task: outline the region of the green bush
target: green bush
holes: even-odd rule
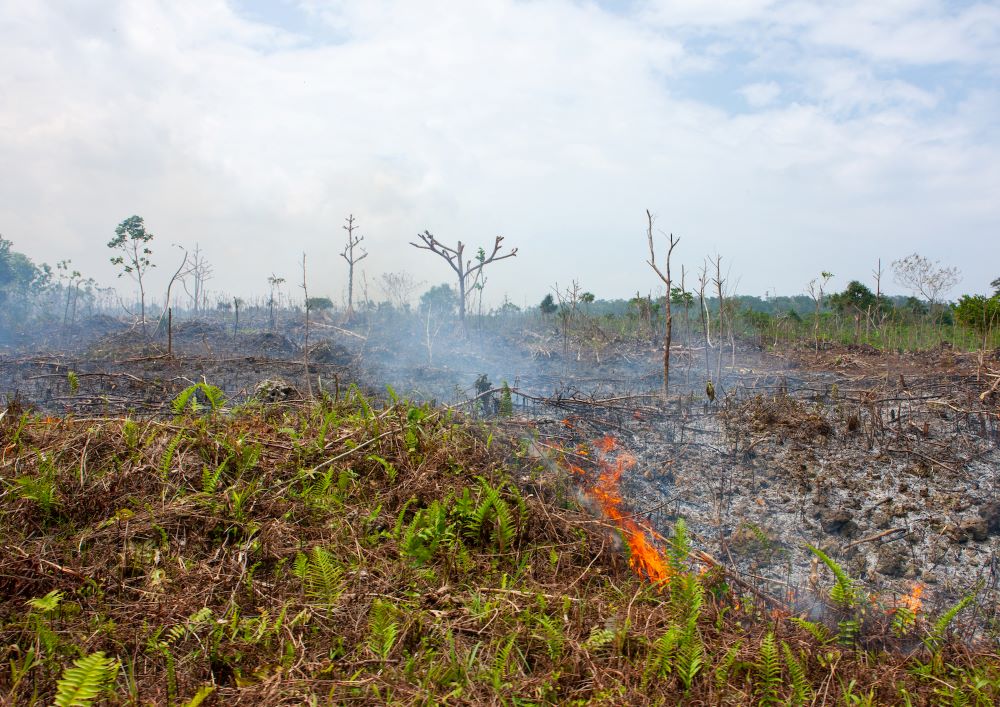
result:
[[[989,298],[982,295],[963,295],[954,308],[955,317],[960,323],[973,329],[980,333],[984,333],[990,329],[1000,325],[1000,294]]]

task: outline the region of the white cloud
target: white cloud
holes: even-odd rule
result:
[[[882,72],[867,60],[812,52],[786,38],[793,27],[818,29],[820,19],[790,3],[675,3],[620,16],[568,0],[453,2],[308,2],[309,37],[297,35],[291,23],[254,21],[230,3],[111,3],[69,11],[63,3],[10,3],[0,11],[0,61],[17,69],[0,73],[0,162],[0,231],[39,260],[72,257],[78,268],[109,281],[113,276],[104,245],[121,219],[139,212],[158,236],[157,256],[166,258],[169,242],[200,243],[217,266],[214,286],[245,294],[261,293],[272,271],[295,282],[298,257],[308,250],[316,291],[338,296],[343,288],[340,224],[349,211],[358,217],[372,255],[364,262],[369,272],[425,268],[418,278],[435,284],[448,278],[447,268],[406,244],[424,227],[445,239],[487,244],[498,232],[521,249],[517,260],[498,264],[490,282],[495,297],[539,299],[553,282],[577,277],[598,295],[620,295],[657,286],[643,265],[642,217],[645,207],[660,213],[660,225],[685,237],[677,256],[691,267],[707,252],[721,251],[743,275],[742,291],[797,290],[820,268],[867,274],[865,259],[916,251],[947,260],[961,251],[942,252],[941,229],[976,244],[995,231],[1000,136],[992,129],[998,93],[985,87],[948,108],[938,93]],[[741,89],[751,113],[694,99],[680,87],[708,69],[751,72]],[[770,72],[767,57],[747,68],[731,62],[732,47],[755,48],[753,33],[733,29],[749,22],[767,23],[799,61]],[[928,14],[923,3],[895,3],[902,18]],[[966,274],[983,278],[989,265],[970,257]],[[888,32],[889,16],[878,15],[864,25]],[[711,39],[693,46],[691,26]],[[801,36],[829,47],[838,33],[818,38]]]
[[[749,105],[754,108],[760,108],[771,104],[777,99],[781,92],[780,86],[774,81],[752,83],[744,86],[739,90]]]

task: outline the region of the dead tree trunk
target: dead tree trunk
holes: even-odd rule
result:
[[[720,384],[721,380],[721,372],[724,343],[723,339],[724,323],[724,293],[723,286],[725,281],[721,277],[721,255],[716,255],[715,263],[716,277],[712,280],[716,287],[718,299],[719,315],[718,339],[719,343],[719,348],[717,358],[717,364],[716,385]]]
[[[310,326],[309,317],[310,303],[308,294],[306,272],[306,254],[303,252],[301,264],[302,270],[302,282],[301,286],[304,292],[305,306],[305,330],[303,350],[303,359],[308,395],[311,400],[312,392],[309,365],[309,342]]]
[[[356,228],[355,219],[351,213],[345,220],[347,224],[341,227],[348,233],[347,243],[344,250],[341,255],[347,262],[349,267],[348,280],[348,294],[347,319],[353,318],[353,290],[354,268],[356,264],[368,256],[368,252],[358,246],[364,240],[364,236],[355,236],[354,232]],[[359,247],[362,255],[355,256],[355,247]]]
[[[672,334],[671,287],[671,276],[670,263],[673,249],[679,242],[679,238],[675,239],[674,234],[669,234],[668,240],[669,246],[663,271],[656,263],[653,236],[653,224],[654,220],[651,212],[647,209],[647,238],[650,255],[648,264],[664,283],[666,290],[664,298],[665,321],[663,367],[663,386],[662,390],[664,401],[668,398],[670,358],[670,350]]]
[[[487,256],[485,250],[481,249],[477,255],[475,265],[472,260],[464,258],[465,245],[460,240],[454,248],[446,246],[435,238],[430,232],[425,230],[423,234],[416,234],[423,244],[411,242],[414,247],[428,250],[444,258],[457,276],[459,293],[459,314],[462,330],[466,331],[466,304],[470,286],[481,273],[482,269],[492,262],[516,256],[517,248],[506,254],[499,255],[503,240],[503,236],[497,236],[491,253]]]

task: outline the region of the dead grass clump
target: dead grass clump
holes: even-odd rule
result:
[[[788,395],[769,395],[759,394],[738,403],[732,408],[723,411],[723,417],[730,424],[747,425],[752,432],[757,433],[773,432],[783,437],[789,437],[803,441],[811,441],[819,437],[827,437],[832,435],[834,431],[830,423],[819,411]]]

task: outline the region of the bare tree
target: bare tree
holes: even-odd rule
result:
[[[78,292],[80,283],[83,279],[81,273],[75,269],[71,270],[71,260],[67,259],[58,262],[56,268],[60,280],[64,283],[63,287],[66,295],[63,320],[62,325],[65,328],[69,322],[69,315],[72,303],[73,315],[73,320],[75,323],[75,297]]]
[[[672,320],[671,297],[672,284],[671,273],[671,258],[674,247],[678,244],[680,239],[668,234],[668,249],[663,270],[657,265],[656,260],[653,237],[653,229],[654,217],[647,208],[647,239],[650,256],[647,263],[664,283],[665,287],[664,303],[665,311],[664,353],[663,360],[663,385],[662,390],[664,401],[668,396],[670,357],[670,348],[672,337]]]
[[[410,242],[414,247],[431,251],[446,260],[449,265],[457,275],[459,287],[459,316],[464,330],[467,299],[471,290],[470,286],[475,284],[485,266],[496,261],[516,256],[517,252],[517,247],[505,254],[499,255],[504,237],[497,236],[491,253],[487,257],[485,250],[481,250],[481,256],[477,256],[475,265],[471,259],[466,260],[464,256],[465,246],[460,240],[454,248],[445,245],[436,239],[430,232],[425,230],[423,234],[416,234],[422,243]]]
[[[947,267],[940,265],[938,261],[934,262],[916,253],[892,262],[894,277],[897,283],[922,296],[928,301],[931,312],[935,312],[935,305],[939,303],[941,296],[953,288],[958,282],[960,278],[960,270],[955,267]]]
[[[162,326],[164,317],[168,318],[168,354],[172,354],[172,320],[171,297],[172,289],[178,278],[182,278],[189,259],[189,252],[180,245],[173,244],[182,250],[183,256],[181,263],[168,282],[165,298],[164,308],[157,323],[158,331]]]
[[[275,308],[275,296],[276,292],[280,295],[280,286],[285,282],[284,278],[278,277],[273,274],[267,278],[270,288],[270,294],[268,302],[269,312],[269,324],[272,331],[276,329]]]
[[[716,384],[721,383],[721,374],[722,360],[724,345],[724,327],[725,307],[724,290],[725,280],[721,275],[721,255],[715,255],[714,263],[716,274],[713,280],[717,292],[719,312],[719,320],[717,336],[719,345],[717,357],[717,365]]]
[[[703,328],[706,374],[707,382],[711,385],[711,373],[710,366],[709,351],[712,346],[710,336],[710,326],[711,318],[709,314],[705,293],[708,282],[708,266],[707,261],[703,261],[702,269],[699,274],[699,294],[700,310]]]
[[[820,279],[814,279],[807,284],[807,290],[815,304],[814,327],[814,334],[815,350],[818,354],[819,344],[819,337],[820,315],[824,300],[825,288],[829,281],[833,277],[833,273],[822,271]]]
[[[381,275],[382,284],[381,289],[394,308],[398,310],[403,310],[410,304],[413,293],[424,283],[416,281],[407,271],[385,273]]]
[[[194,251],[190,255],[188,268],[182,275],[181,283],[190,300],[193,311],[196,317],[199,311],[205,309],[207,300],[206,283],[214,277],[214,268],[207,260],[201,250],[200,245],[196,243]],[[189,277],[192,284],[191,289],[188,288],[188,281]]]
[[[310,304],[307,286],[306,267],[306,255],[303,251],[301,263],[302,275],[301,287],[304,294],[305,332],[303,350],[303,357],[308,394],[310,399],[312,398],[312,392],[309,365],[309,343],[310,325],[309,314]]]
[[[347,319],[353,318],[353,298],[354,268],[356,264],[365,258],[368,254],[364,248],[360,247],[360,243],[364,240],[364,236],[356,236],[354,232],[357,227],[352,213],[345,220],[347,224],[341,227],[347,231],[347,242],[341,256],[347,261],[349,269],[348,278],[348,296]],[[355,250],[356,246],[360,252],[360,255],[355,255]]]

